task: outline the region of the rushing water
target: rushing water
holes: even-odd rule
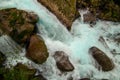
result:
[[[19,49],[20,47],[15,43],[9,37],[5,36],[0,37],[0,50],[5,53],[9,53],[10,55],[6,56],[8,57],[8,61],[6,63],[7,65],[11,64],[14,65],[18,62],[22,62],[30,65],[40,70],[43,75],[44,76],[49,80],[66,80],[70,77],[73,77],[73,80],[77,80],[81,78],[89,77],[93,80],[109,79],[110,80],[120,80],[120,59],[119,61],[120,55],[120,44],[115,43],[113,39],[115,37],[120,37],[120,35],[116,35],[119,33],[120,33],[120,24],[118,23],[111,22],[107,21],[97,21],[96,25],[95,25],[92,27],[91,28],[89,24],[84,23],[80,20],[79,19],[77,20],[73,23],[71,31],[69,33],[66,29],[58,20],[56,17],[40,4],[35,0],[0,0],[0,7],[1,9],[8,8],[16,8],[28,11],[29,12],[34,12],[38,15],[40,19],[38,23],[37,22],[38,28],[38,35],[41,35],[44,39],[48,49],[50,55],[48,59],[45,63],[41,65],[35,64],[36,63],[30,61],[26,58],[24,56],[25,52],[23,49],[22,53]],[[95,62],[94,60],[88,52],[90,47],[93,47],[91,46],[95,46],[99,48],[103,51],[112,59],[115,64],[115,68],[111,71],[108,72],[98,71],[96,67],[95,66]],[[73,72],[63,73],[62,73],[57,69],[54,58],[52,56],[56,50],[57,52],[58,50],[60,51],[61,50],[65,52],[69,55],[69,58],[73,65],[74,65],[75,69]],[[100,41],[99,39],[102,35],[105,40],[106,41]],[[114,48],[116,51],[116,53],[112,54],[111,52]],[[13,46],[11,46],[12,44],[17,45],[17,48]],[[14,55],[12,54],[17,52],[22,54],[16,54]],[[5,48],[6,50],[3,49]]]

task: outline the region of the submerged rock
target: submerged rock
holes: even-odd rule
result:
[[[81,78],[83,79],[79,79],[82,80],[90,80],[90,78]]]
[[[6,59],[6,57],[0,50],[0,68],[5,61]]]
[[[0,38],[3,34],[3,32],[0,28]]]
[[[36,35],[32,35],[30,39],[29,44],[27,48],[27,51],[26,56],[33,61],[40,64],[44,63],[47,59],[49,55],[48,50],[47,52],[47,48],[43,39],[41,39],[43,38]]]
[[[16,42],[21,44],[22,43],[26,42],[26,41],[30,36],[33,32],[35,23],[38,21],[38,16],[33,13],[28,13],[22,10],[17,10],[19,9],[11,8],[13,9],[8,9],[0,10],[0,28],[4,34],[7,34],[11,36]]]
[[[40,74],[31,79],[32,80],[48,80]]]
[[[112,36],[114,36],[113,39],[119,46],[120,42],[120,33],[115,34]]]
[[[120,5],[119,7],[118,3],[115,3],[118,1],[114,0],[77,0],[77,3],[76,4],[78,9],[89,8],[89,11],[95,15],[98,16],[96,17],[104,20],[115,21],[120,22],[120,14],[119,16],[120,12]]]
[[[77,13],[76,8],[76,0],[39,0],[37,1],[41,3],[53,13],[54,13],[59,20],[70,30],[72,23],[75,17],[76,11]]]
[[[116,38],[115,41],[116,42],[118,43],[116,44],[120,44],[120,38]]]
[[[114,64],[110,58],[102,51],[96,47],[91,47],[90,50],[91,53],[94,58],[102,68],[103,71],[109,71],[113,69],[114,68]]]
[[[65,55],[67,54],[62,51],[56,51],[54,55],[55,61],[56,59],[56,64],[59,70],[60,69],[62,71],[73,71],[74,69],[74,67],[70,61],[67,55]]]

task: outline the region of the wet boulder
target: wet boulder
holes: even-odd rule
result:
[[[26,41],[30,36],[33,32],[34,30],[35,25],[38,20],[38,16],[37,15],[33,13],[29,13],[22,10],[14,9],[16,8],[12,8],[10,9],[6,9],[0,10],[0,30],[2,30],[3,34],[6,34],[12,37],[17,43],[22,44],[20,43],[25,43]]]
[[[95,23],[96,21],[96,17],[91,13],[89,12],[83,15],[84,21],[84,22],[89,23]]]
[[[110,58],[102,51],[96,47],[92,47],[89,49],[91,54],[93,57],[98,63],[101,67],[103,71],[109,71],[113,69],[114,68],[114,64]]]
[[[59,70],[64,71],[73,71],[74,70],[74,66],[73,66],[65,52],[61,51],[56,51],[54,55],[54,59],[56,60],[56,64]]]
[[[27,58],[28,58],[35,62],[40,64],[44,63],[47,59],[49,55],[48,50],[47,52],[47,48],[43,39],[42,38],[42,37],[36,35],[32,35],[28,44],[28,46],[26,50],[28,52],[26,54]]]
[[[0,38],[3,34],[3,32],[0,28]]]
[[[76,0],[36,0],[42,4],[54,14],[56,15],[56,16],[67,28],[68,29],[70,30],[71,28],[72,23],[76,15],[76,11],[77,13],[76,8]]]

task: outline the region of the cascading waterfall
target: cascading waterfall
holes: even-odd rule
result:
[[[73,80],[77,80],[81,78],[89,77],[93,80],[99,80],[103,79],[114,80],[120,80],[120,76],[119,78],[120,72],[120,59],[119,61],[120,55],[120,45],[118,45],[112,40],[117,33],[120,33],[120,24],[118,23],[111,22],[105,21],[97,21],[96,25],[95,25],[92,27],[91,28],[89,24],[84,23],[79,20],[77,20],[73,23],[72,27],[71,32],[68,32],[64,26],[58,21],[56,17],[40,4],[35,0],[0,0],[0,7],[1,9],[8,8],[16,8],[28,11],[29,12],[33,11],[34,12],[38,15],[40,19],[38,23],[37,22],[38,30],[38,35],[41,35],[44,39],[48,49],[50,55],[48,59],[44,64],[40,65],[34,63],[27,59],[26,59],[24,55],[25,51],[23,49],[23,52],[18,52],[24,54],[19,54],[11,56],[6,56],[8,57],[8,62],[5,63],[8,65],[10,64],[14,65],[18,62],[22,62],[28,64],[28,63],[32,66],[40,70],[43,75],[44,76],[49,80],[66,80],[70,77],[73,77]],[[106,53],[106,55],[110,57],[113,61],[115,64],[115,69],[112,69],[114,70],[108,72],[98,71],[96,67],[95,66],[95,62],[94,60],[89,53],[89,48],[93,47],[91,46],[95,46],[99,48]],[[52,57],[55,51],[63,51],[67,53],[71,62],[74,65],[75,69],[73,72],[63,73],[62,73],[57,69],[54,58]],[[11,39],[8,38],[3,36],[4,37],[0,37],[0,43],[3,42],[7,49],[9,49],[9,46],[7,46],[6,42],[10,41],[9,43],[11,43]],[[103,43],[99,41],[100,36],[103,36],[108,47]],[[116,54],[112,54],[111,52],[114,48],[116,50]],[[0,45],[0,50],[3,50],[3,52],[7,53],[2,49],[2,45]],[[19,56],[18,58],[14,57],[12,56]],[[12,42],[15,46],[16,44]],[[7,39],[7,41],[5,40],[3,39]],[[8,51],[12,50],[13,49],[8,50]],[[106,40],[109,39],[111,40]],[[10,61],[11,59],[11,62],[9,62]]]

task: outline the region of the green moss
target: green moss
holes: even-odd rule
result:
[[[119,16],[120,12],[120,6],[118,6],[115,2],[114,4],[114,0],[77,0],[77,6],[78,8],[82,8],[82,4],[86,9],[88,7],[91,12],[95,15],[97,15],[97,17],[101,19],[113,21],[117,21],[120,22],[120,14]]]
[[[0,74],[2,74],[4,78],[4,80],[32,80],[30,79],[34,78],[34,73],[35,75],[36,71],[35,69],[30,69],[26,66],[22,64],[18,64],[18,65],[10,69],[0,68]]]
[[[23,25],[25,20],[24,19],[22,16],[22,13],[21,12],[17,13],[16,10],[14,13],[13,11],[10,15],[10,18],[9,23],[11,27],[15,27],[16,23],[18,23],[22,25]]]

